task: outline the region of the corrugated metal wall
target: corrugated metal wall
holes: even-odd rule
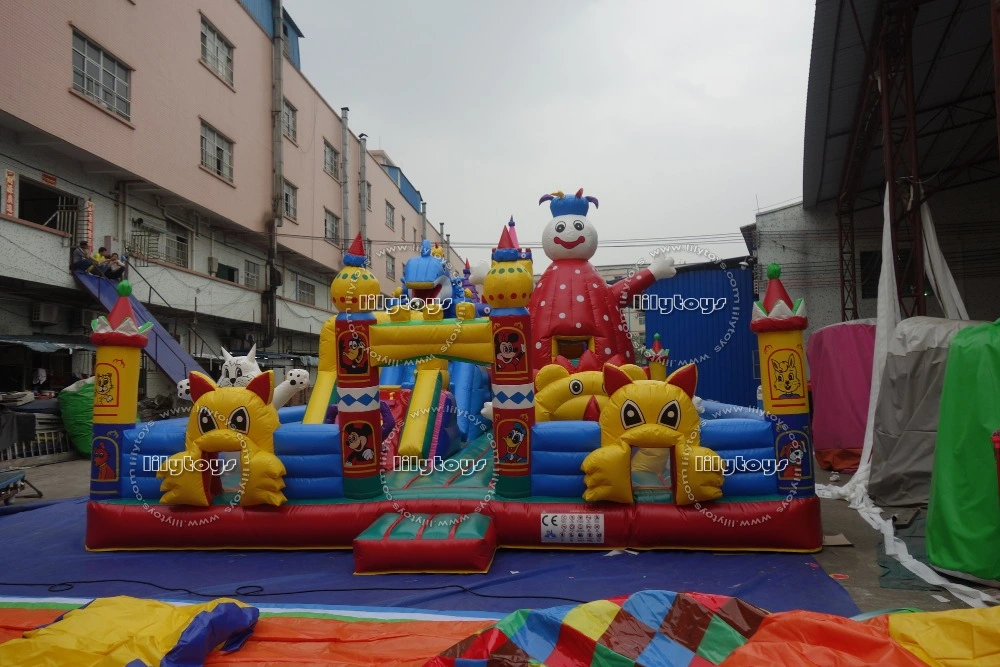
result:
[[[239,0],[243,6],[263,28],[269,37],[273,38],[273,16],[271,0]],[[288,28],[288,35],[289,59],[297,69],[301,69],[298,39],[299,35],[294,26],[289,24],[286,19],[285,23]],[[288,16],[287,10],[283,16]]]
[[[241,0],[241,3],[244,7],[256,20],[267,33],[269,37],[273,37],[272,27],[273,23],[272,4],[271,0]]]
[[[420,194],[401,170],[399,167],[388,165],[383,166],[387,171],[392,179],[398,186],[403,196],[418,213],[421,209],[420,206],[421,198]]]
[[[638,299],[646,312],[646,345],[651,347],[654,333],[661,333],[661,344],[670,351],[668,373],[686,363],[693,362],[698,366],[698,395],[707,399],[747,406],[756,406],[756,391],[759,381],[756,338],[749,327],[753,295],[753,269],[740,267],[737,259],[723,262],[725,266],[709,263],[679,267],[676,277],[658,281]]]

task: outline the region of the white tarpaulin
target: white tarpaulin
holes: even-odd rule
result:
[[[842,486],[817,485],[816,492],[820,497],[845,499],[873,529],[879,530],[883,534],[886,553],[897,559],[903,566],[926,582],[942,587],[970,606],[981,607],[998,602],[985,593],[947,580],[928,566],[910,556],[904,542],[895,536],[891,521],[882,518],[882,510],[876,506],[868,496],[867,488],[871,472],[871,457],[874,438],[874,420],[890,341],[901,319],[896,280],[892,235],[892,221],[889,210],[889,188],[887,183],[883,209],[882,262],[879,280],[875,343],[871,389],[863,449],[858,470],[849,482]],[[933,222],[928,205],[924,203],[921,208],[925,271],[949,319],[969,319],[956,285],[938,244]]]

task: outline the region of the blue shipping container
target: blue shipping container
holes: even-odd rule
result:
[[[751,268],[740,267],[741,257],[720,262],[678,266],[677,276],[658,281],[636,300],[645,312],[647,348],[652,345],[654,333],[660,333],[662,346],[669,350],[668,374],[686,363],[696,363],[698,370],[697,394],[704,398],[742,406],[755,406],[759,374],[755,369],[757,342],[749,327],[753,300],[753,273]]]

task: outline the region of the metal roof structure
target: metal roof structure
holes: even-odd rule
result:
[[[857,318],[856,265],[854,258],[854,211],[883,203],[887,186],[897,255],[908,258],[897,269],[901,305],[906,315],[925,312],[919,203],[937,191],[999,176],[996,85],[997,65],[1000,60],[1000,21],[995,0],[817,0],[808,86],[803,169],[803,206],[808,208],[833,199],[840,222],[842,313],[845,320]]]

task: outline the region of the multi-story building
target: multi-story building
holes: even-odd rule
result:
[[[178,0],[172,3],[125,0],[11,0],[0,11],[6,30],[0,45],[0,208],[0,345],[46,341],[85,351],[87,324],[101,306],[79,287],[68,269],[71,248],[83,239],[130,257],[129,279],[137,295],[188,354],[210,368],[223,347],[240,352],[256,341],[259,355],[276,366],[315,363],[319,329],[335,311],[328,289],[346,247],[359,231],[365,234],[374,271],[387,294],[399,285],[403,263],[416,252],[423,237],[449,246],[443,229],[427,221],[421,194],[383,151],[368,152],[364,134],[355,134],[348,123],[348,109],[334,110],[300,71],[299,42],[303,35],[278,0]],[[59,360],[38,357],[43,353],[5,347],[0,362],[0,389],[16,389],[28,383],[31,368],[48,366],[50,385],[56,388],[72,375],[90,372],[86,353]],[[147,362],[146,393],[171,393],[172,379]],[[459,270],[463,260],[449,248],[448,259]]]

